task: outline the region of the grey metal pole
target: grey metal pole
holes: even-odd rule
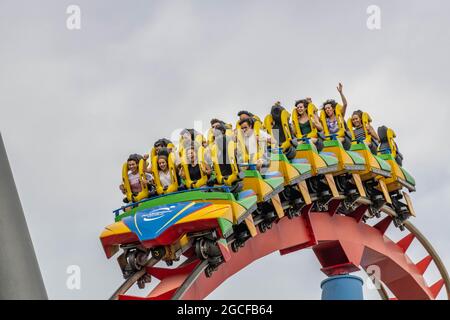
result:
[[[7,156],[2,137],[0,132],[0,299],[47,299],[47,295],[25,218]]]

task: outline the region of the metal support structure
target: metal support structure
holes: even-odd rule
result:
[[[0,132],[0,245],[0,300],[9,299],[47,299],[47,295],[27,225],[10,166],[2,138]]]
[[[322,300],[363,300],[363,281],[361,278],[351,275],[340,275],[331,277],[321,282],[322,294]]]

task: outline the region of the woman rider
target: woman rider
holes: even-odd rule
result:
[[[172,182],[171,180],[171,176],[168,164],[168,157],[165,155],[160,154],[162,155],[158,155],[158,161],[157,159],[158,167],[158,171],[159,179],[164,190],[166,190]]]
[[[325,111],[326,121],[327,126],[330,134],[335,134],[339,131],[339,127],[338,122],[335,111],[337,104],[336,100],[328,100],[323,103],[323,110]],[[342,110],[341,108],[342,117],[345,117],[345,114],[347,106],[347,102],[346,98],[343,93],[343,85],[339,82],[337,89],[341,97],[342,103]],[[351,145],[348,137],[339,137],[340,141],[345,144],[344,147]]]
[[[311,101],[310,99],[304,99],[296,102],[295,105],[297,111],[300,128],[301,131],[304,136],[308,134],[315,128],[319,131],[323,131],[323,127],[321,123],[317,114],[315,112],[312,122],[313,128],[311,127],[311,123],[309,118],[308,113],[307,107]],[[312,138],[311,140],[315,145],[317,142],[317,138]]]
[[[353,112],[351,119],[353,127],[353,130],[356,140],[361,141],[367,140],[366,139],[366,132],[364,129],[362,120],[363,114],[362,110],[358,110]],[[373,154],[374,152],[375,155],[377,146],[380,142],[380,139],[378,135],[372,126],[371,126],[369,122],[366,127],[367,131],[370,135],[372,138],[372,143],[368,146],[372,152]]]

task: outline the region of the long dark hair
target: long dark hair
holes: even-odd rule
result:
[[[305,99],[300,99],[302,100],[297,100],[295,103],[295,107],[299,107],[297,106],[301,103],[304,105],[305,109],[308,107],[309,103],[309,101]]]
[[[324,111],[327,104],[331,104],[332,107],[335,114],[336,114],[336,109],[337,103],[334,99],[330,99],[326,101],[325,100],[322,107]],[[327,116],[329,115],[325,114],[327,118],[329,117]]]

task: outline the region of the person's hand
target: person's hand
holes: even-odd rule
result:
[[[341,93],[343,92],[343,87],[342,83],[339,83],[337,87],[338,92]]]
[[[122,183],[119,187],[122,193],[125,194],[126,193],[125,188],[123,184]]]
[[[256,166],[258,171],[262,168],[264,161],[262,159],[258,159],[256,162]]]

